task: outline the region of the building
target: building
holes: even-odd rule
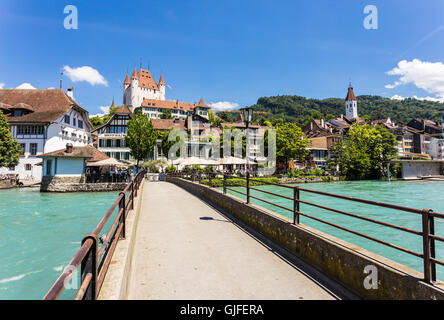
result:
[[[346,116],[350,118],[358,118],[357,101],[357,99],[353,91],[353,88],[350,83],[345,101],[346,107]]]
[[[36,156],[64,148],[70,142],[74,147],[89,145],[92,141],[90,131],[94,128],[89,120],[88,112],[77,104],[73,98],[73,91],[70,87],[68,93],[58,89],[47,89],[43,90],[37,89],[0,89],[0,108],[8,120],[13,137],[17,139],[23,150],[19,163],[15,168],[0,168],[0,174],[19,174],[19,179],[40,181],[42,176],[41,160]]]
[[[127,131],[127,122],[132,118],[133,114],[127,106],[122,106],[116,110],[116,111],[105,124],[94,129],[92,133],[96,138],[95,146],[102,152],[108,156],[120,160],[129,160],[133,158],[130,155],[130,149],[126,146],[125,139]]]
[[[208,119],[209,115],[209,111],[211,107],[205,104],[205,103],[202,97],[198,103],[187,103],[176,101],[145,99],[142,102],[141,106],[134,109],[134,113],[140,110],[150,118],[153,119],[161,119],[161,115],[167,110],[171,111],[172,118],[187,119],[188,116],[197,115]]]
[[[165,84],[162,74],[157,84],[149,71],[141,68],[138,73],[135,67],[130,79],[128,72],[126,75],[124,82],[123,101],[123,105],[129,106],[133,110],[137,107],[141,106],[144,99],[165,100]]]

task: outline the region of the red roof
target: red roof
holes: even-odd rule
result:
[[[158,86],[162,85],[166,85],[165,84],[162,74],[161,73],[160,78],[158,84]]]
[[[124,84],[130,84],[130,79],[128,74],[127,72],[126,77],[124,81]]]
[[[20,117],[14,117],[11,115],[6,114],[9,123],[48,123],[56,120],[68,112],[71,108],[76,107],[80,112],[88,112],[82,108],[61,89],[0,89],[0,103],[3,107],[2,109],[6,110],[6,108],[10,110],[15,108],[20,109],[24,109],[31,112]]]
[[[357,99],[353,91],[353,87],[349,86],[347,95],[346,100],[347,101],[353,100],[357,100]]]

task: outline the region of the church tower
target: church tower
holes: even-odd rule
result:
[[[348,88],[348,91],[345,103],[346,107],[346,115],[347,117],[356,118],[358,117],[357,104],[357,99],[353,91],[353,86],[352,88],[351,82]]]

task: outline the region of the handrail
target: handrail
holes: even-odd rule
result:
[[[96,300],[99,292],[102,285],[118,240],[125,237],[125,221],[128,211],[134,208],[134,197],[137,196],[137,191],[146,171],[142,171],[137,174],[119,195],[116,200],[99,222],[92,232],[84,237],[81,246],[65,269],[48,291],[42,300],[54,300],[58,298],[65,288],[65,285],[70,279],[79,266],[81,266],[81,285],[75,296],[74,300]],[[104,238],[98,236],[118,206],[119,208],[116,218],[110,229]],[[103,243],[99,250],[99,242]],[[129,190],[128,197],[125,196]]]
[[[434,218],[444,219],[444,214],[435,212],[429,209],[418,209],[381,202],[340,195],[288,185],[284,185],[272,182],[250,178],[250,174],[248,171],[246,177],[238,176],[234,176],[219,172],[223,177],[223,193],[226,194],[228,190],[246,196],[246,201],[248,205],[251,198],[285,210],[293,212],[293,224],[299,224],[299,217],[302,216],[356,235],[417,257],[423,259],[424,281],[429,283],[436,280],[436,264],[444,266],[444,261],[438,260],[435,256],[435,241],[439,241],[444,242],[444,237],[438,236],[434,234]],[[365,234],[304,213],[300,211],[300,203],[304,204],[362,220],[419,236],[421,236],[423,244],[423,252],[419,253],[394,244]],[[306,201],[300,199],[300,192],[306,192],[339,199],[347,201],[357,202],[380,207],[422,215],[422,231],[415,230],[348,212],[332,208],[319,204]],[[260,182],[266,185],[271,185],[293,190],[293,197],[291,197],[249,186],[251,181]],[[257,196],[250,195],[250,190],[252,190],[288,200],[293,201],[293,208],[289,208],[261,198]],[[227,179],[231,178],[246,180],[246,193],[232,189],[227,187]],[[186,174],[181,173],[172,175],[194,181],[198,181],[202,180],[202,173],[192,173]],[[214,185],[211,179],[215,177],[215,173],[207,173],[210,188]]]

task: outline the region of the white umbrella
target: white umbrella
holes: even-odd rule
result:
[[[91,162],[87,163],[87,166],[91,166],[102,167],[106,166],[115,167],[126,167],[124,168],[131,166],[131,165],[122,161],[117,160],[113,158],[108,158],[110,159],[107,159],[95,162]]]
[[[173,164],[178,165],[184,165],[182,166],[191,165],[219,165],[219,162],[214,160],[201,158],[195,157],[190,157],[186,158],[178,159],[174,161],[173,160]]]
[[[239,158],[231,156],[229,157],[223,158],[219,160],[219,164],[222,165],[230,165],[234,164],[239,165],[243,165],[247,163],[248,162],[244,159]]]

